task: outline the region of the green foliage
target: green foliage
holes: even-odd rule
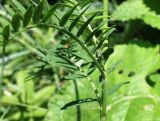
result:
[[[66,24],[66,23],[69,19],[69,18],[72,14],[78,5],[79,4],[76,5],[67,11],[61,19],[59,23],[61,27],[62,26]]]
[[[33,22],[36,22],[34,23],[38,22],[42,15],[43,9],[43,7],[44,3],[43,5],[44,1],[42,0],[43,1],[39,2],[38,6],[36,7],[33,15]]]
[[[76,119],[76,107],[69,107],[65,110],[59,110],[69,101],[74,101],[76,96],[75,91],[75,87],[72,81],[68,81],[70,82],[66,82],[66,84],[62,87],[61,91],[53,96],[49,102],[48,108],[49,106],[49,111],[46,116],[45,119],[45,121],[52,121],[53,119],[56,120],[62,121],[66,120],[75,121]],[[81,104],[81,120],[86,121],[88,120],[95,121],[99,120],[99,106],[97,102],[93,102],[89,103],[85,103]],[[89,84],[88,80],[80,80],[82,81],[77,80],[78,89],[84,91],[80,91],[80,96],[82,99],[86,97],[92,97],[94,98],[95,96],[93,91],[91,87],[90,89],[90,82]],[[87,91],[86,89],[87,87]],[[88,93],[89,92],[91,93]]]
[[[33,14],[34,6],[32,5],[30,6],[29,6],[24,15],[23,24],[24,27],[26,27],[29,23],[31,19]]]
[[[141,42],[143,41],[137,40],[134,42],[129,44],[128,46],[124,45],[117,46],[115,49],[115,52],[109,60],[106,66],[113,65],[114,62],[115,64],[115,60],[120,62],[112,72],[108,74],[109,80],[112,80],[113,83],[110,86],[114,85],[114,83],[127,81],[131,82],[125,86],[125,87],[121,89],[115,94],[110,98],[110,105],[108,106],[109,120],[120,121],[126,121],[131,120],[135,121],[138,115],[138,117],[141,121],[150,120],[150,121],[159,120],[159,116],[154,117],[156,113],[156,116],[160,108],[156,107],[159,105],[159,96],[155,87],[151,88],[150,87],[147,83],[146,80],[147,75],[157,70],[160,66],[159,60],[160,56],[158,52],[158,46],[154,47],[151,47],[147,48],[147,46],[151,45],[152,44]],[[159,83],[158,78],[157,79],[156,84],[158,87]],[[135,115],[135,118],[131,117],[131,115]],[[133,74],[131,76],[131,73],[135,73]]]
[[[116,12],[115,10],[111,17],[112,20],[129,21],[128,20],[140,19],[145,15],[149,13],[149,8],[146,7],[142,0],[130,0],[123,2],[119,7],[118,5]]]
[[[12,26],[15,32],[17,32],[19,30],[20,26],[20,16],[17,14],[15,14],[12,19]]]
[[[160,22],[159,12],[158,12],[160,9],[156,6],[160,3],[157,1],[151,2],[147,0],[129,0],[124,2],[119,6],[118,6],[116,11],[114,11],[111,17],[111,20],[113,20],[126,21],[139,19],[144,21],[147,24],[155,28],[160,29],[160,25],[159,20]]]
[[[4,6],[4,10],[0,8],[0,40],[2,40],[2,47],[3,51],[0,60],[1,67],[2,72],[1,76],[3,81],[0,88],[4,92],[0,99],[1,108],[0,109],[0,120],[5,121],[9,120],[13,121],[26,120],[35,121],[39,120],[52,121],[76,121],[98,121],[102,117],[102,113],[107,111],[108,117],[107,121],[135,121],[138,119],[141,121],[156,121],[160,120],[159,113],[160,110],[159,105],[160,85],[159,81],[160,77],[159,71],[160,67],[160,57],[158,44],[152,44],[146,41],[147,39],[142,36],[134,34],[138,29],[134,24],[130,27],[130,23],[140,20],[154,28],[160,29],[159,18],[159,9],[156,3],[146,0],[131,0],[125,1],[114,10],[110,10],[111,16],[109,23],[110,27],[105,25],[109,22],[104,18],[109,15],[103,15],[102,3],[98,0],[91,4],[94,1],[86,0],[81,1],[71,0],[66,0],[58,2],[51,6],[45,0],[35,1],[26,1],[10,0]],[[114,21],[128,22],[127,24],[123,23],[117,23],[124,26],[125,31],[120,33],[114,27],[119,28],[113,25]],[[124,40],[124,44],[117,45],[115,39]],[[107,107],[102,104],[106,103],[101,100],[107,97]],[[116,6],[116,3],[110,3],[110,5]],[[152,36],[153,41],[157,39]],[[106,86],[105,83],[106,79],[108,81]],[[136,40],[133,38],[142,38]],[[99,9],[97,11],[97,5]],[[142,22],[140,26],[144,24]]]
[[[3,30],[3,34],[2,32],[4,40],[8,40],[8,39],[10,35],[10,26],[8,25],[4,27]]]

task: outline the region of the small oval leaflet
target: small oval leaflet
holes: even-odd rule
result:
[[[5,26],[2,33],[4,40],[8,40],[10,35],[10,26],[8,25],[6,26]]]
[[[26,27],[29,23],[33,14],[34,6],[32,4],[31,7],[30,5],[24,15],[23,22],[23,26]]]
[[[15,32],[16,31],[17,32],[19,30],[20,26],[20,18],[19,14],[15,14],[12,19],[12,26]]]
[[[42,14],[44,1],[42,0],[35,9],[33,16],[33,22],[37,22],[40,18]]]

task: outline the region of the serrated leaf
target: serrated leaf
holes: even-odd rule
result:
[[[149,8],[148,8],[144,5],[142,0],[129,0],[124,2],[119,6],[118,7],[113,13],[111,16],[111,20],[115,20],[126,21],[140,18],[144,15],[148,13],[149,12]]]
[[[59,3],[54,4],[49,10],[48,10],[44,16],[45,17],[41,20],[44,22],[46,22],[53,14],[57,7],[58,7]]]
[[[12,26],[15,32],[17,32],[19,30],[20,26],[20,18],[19,14],[15,14],[12,19]]]
[[[151,12],[149,13],[144,16],[142,17],[144,18],[142,18],[145,23],[153,27],[154,28],[156,28],[160,30],[160,15],[156,15],[154,12]]]
[[[76,106],[81,104],[84,103],[94,102],[98,100],[97,99],[89,98],[84,98],[86,99],[81,99],[74,101],[68,103],[64,105],[61,109],[62,110],[64,110],[72,106]]]
[[[90,23],[99,12],[97,12],[91,16],[81,27],[77,33],[77,37],[79,37],[84,31]]]
[[[24,15],[23,22],[23,26],[26,27],[29,23],[31,19],[33,14],[34,6],[32,4],[31,7],[30,5]]]
[[[74,27],[78,22],[82,15],[87,11],[90,6],[90,5],[84,9],[72,22],[69,27],[69,31],[73,31],[72,30]]]
[[[4,40],[8,40],[10,35],[10,27],[11,26],[7,25],[3,28],[2,36],[3,35]]]
[[[131,82],[122,82],[113,86],[109,89],[108,90],[107,95],[109,96],[116,92],[124,85],[129,83]]]
[[[43,10],[44,0],[40,1],[38,5],[35,9],[33,16],[33,22],[35,22],[39,21],[39,20],[41,17]]]
[[[69,18],[72,14],[79,4],[77,4],[72,8],[70,9],[64,14],[59,23],[61,27],[62,26],[65,25],[69,19]]]

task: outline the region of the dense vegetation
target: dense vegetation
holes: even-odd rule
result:
[[[156,0],[73,0],[50,1],[44,0],[4,0],[0,5],[0,46],[1,50],[0,57],[0,121],[160,121],[160,30],[160,10],[159,6],[160,2]]]

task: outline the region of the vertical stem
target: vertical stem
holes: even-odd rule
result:
[[[2,64],[1,69],[1,73],[0,77],[1,75],[0,82],[0,99],[2,97],[3,93],[3,76],[4,72],[5,60],[5,52],[6,44],[6,40],[3,40],[2,54]]]
[[[101,118],[101,121],[107,121],[107,114],[106,110],[107,104],[107,97],[108,99],[107,95],[106,91],[107,93],[107,82],[108,82],[106,78],[105,71],[102,72],[104,72],[102,76],[102,94],[101,101],[102,99],[101,104],[101,106],[102,110],[100,114]],[[107,17],[103,18],[103,20],[106,24],[105,23],[104,27],[108,27],[108,7],[109,7],[108,4],[108,0],[103,0],[103,16],[107,16]]]
[[[103,0],[103,16],[105,16],[103,19],[103,20],[106,24],[105,25],[106,28],[108,25],[108,0]]]
[[[108,96],[107,98],[107,92],[106,94],[107,90],[108,86],[107,88],[107,82],[108,82],[106,78],[107,77],[105,77],[102,82],[102,95],[101,100],[102,98],[101,105],[101,109],[102,107],[101,111],[102,109],[100,116],[101,114],[101,121],[107,121],[107,114],[106,110],[107,104],[107,100]]]
[[[76,98],[77,101],[79,99],[79,95],[78,86],[76,80],[73,80],[75,88]],[[81,112],[80,105],[76,107],[77,109],[77,121],[81,121]]]

